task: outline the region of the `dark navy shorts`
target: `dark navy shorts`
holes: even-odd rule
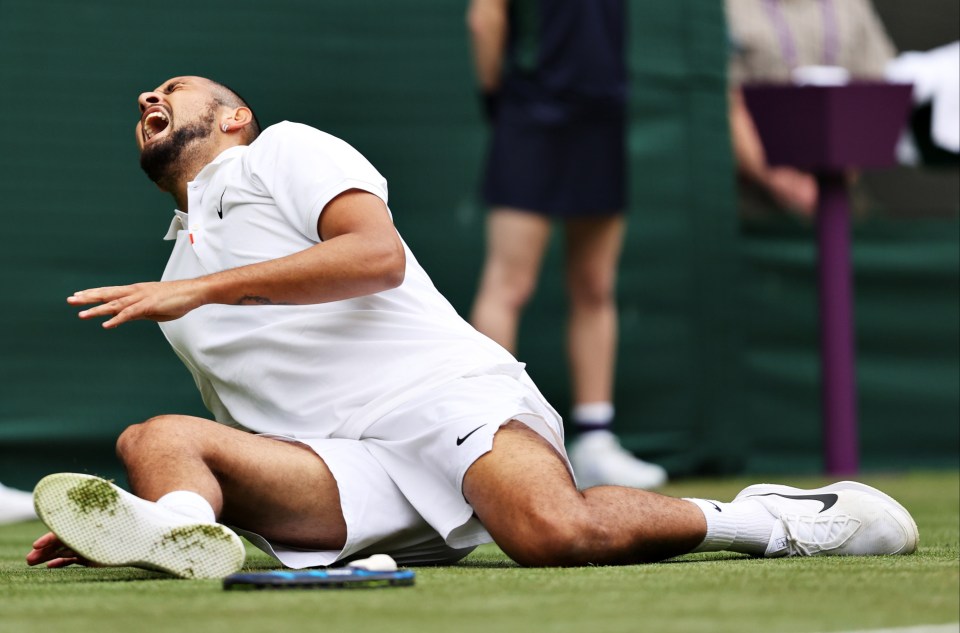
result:
[[[525,116],[521,113],[502,109],[492,127],[492,134],[482,186],[483,201],[490,206],[503,206],[534,212],[554,218],[567,218],[613,215],[624,212],[626,200],[626,145],[624,116],[563,117],[551,121],[549,117]]]

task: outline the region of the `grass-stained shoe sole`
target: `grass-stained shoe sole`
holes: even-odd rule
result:
[[[197,523],[135,496],[103,479],[85,474],[59,473],[45,477],[37,485],[34,492],[34,504],[40,518],[62,542],[84,558],[104,566],[130,566],[162,571],[183,578],[221,578],[236,572],[242,567],[245,557],[245,549],[241,540],[232,530],[220,524]]]

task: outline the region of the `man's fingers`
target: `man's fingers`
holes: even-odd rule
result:
[[[129,306],[135,299],[126,297],[119,299],[115,299],[89,309],[81,311],[78,316],[85,319],[100,316],[115,315],[121,312]]]
[[[101,303],[110,301],[131,293],[130,286],[114,286],[89,289],[78,291],[66,299],[72,305],[84,305],[94,303]]]
[[[32,551],[27,554],[26,561],[28,565],[33,566],[44,564],[49,568],[58,568],[76,564],[88,566],[95,566],[94,564],[79,555],[61,541],[53,532],[42,535],[34,542]]]
[[[108,317],[107,321],[102,324],[103,328],[111,329],[128,322],[138,320],[166,321],[178,318],[202,304],[196,298],[196,293],[190,291],[191,287],[185,280],[177,282],[149,282],[123,286],[99,288],[80,291],[68,298],[68,304],[75,305],[99,304],[80,311],[77,315],[82,319],[87,320],[99,317]]]
[[[38,537],[32,545],[33,549],[39,549],[47,546],[54,542],[59,542],[59,540],[54,533],[50,532]]]
[[[101,325],[105,328],[110,329],[128,321],[139,318],[143,310],[131,309],[141,302],[142,297],[131,293],[110,300],[99,305],[82,311],[78,313],[79,318],[86,320],[106,316],[111,318]],[[84,300],[81,304],[88,303]]]
[[[64,557],[51,560],[46,563],[47,568],[60,568],[75,564],[86,565],[85,561],[78,557]]]
[[[106,304],[106,309],[100,312],[100,315],[109,315],[113,317],[101,324],[104,328],[111,329],[125,323],[137,320],[150,320],[159,321],[170,320],[154,310],[156,302],[151,297],[138,295]]]
[[[111,329],[129,321],[138,318],[132,309],[128,308],[117,313],[110,319],[106,321],[101,326],[106,329]]]

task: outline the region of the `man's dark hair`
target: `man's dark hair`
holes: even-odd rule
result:
[[[255,111],[236,91],[224,84],[211,79],[212,83],[219,88],[214,95],[216,102],[220,105],[228,107],[246,107],[251,111],[252,117],[252,123],[248,128],[247,143],[251,142],[258,137],[262,130]]]

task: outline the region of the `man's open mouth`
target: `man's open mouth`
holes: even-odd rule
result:
[[[155,108],[147,111],[142,120],[142,127],[144,140],[148,141],[162,132],[169,126],[169,119],[166,113],[161,108]]]

